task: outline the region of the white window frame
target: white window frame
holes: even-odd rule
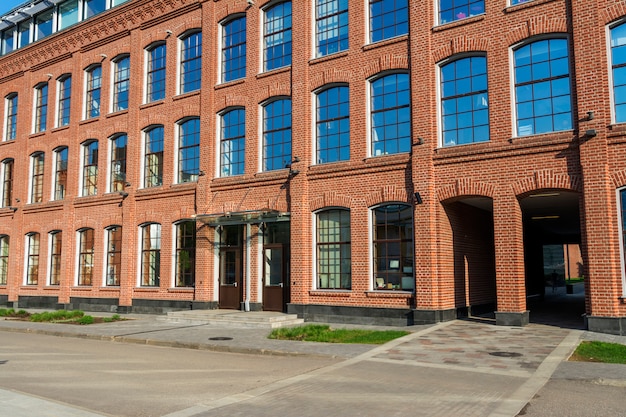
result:
[[[50,91],[49,84],[48,82],[43,82],[36,84],[33,90],[32,114],[33,116],[32,121],[31,132],[34,134],[38,133],[42,133],[46,131],[48,127],[48,111],[50,107],[49,95]],[[42,107],[39,106],[40,99],[43,99],[42,90],[45,86],[46,90],[46,106],[45,104],[46,112],[45,117],[41,120],[41,115],[39,111]],[[44,128],[41,128],[42,120],[43,122]]]
[[[81,144],[80,164],[79,165],[80,172],[79,177],[79,182],[78,197],[83,197],[97,195],[97,192],[95,194],[87,195],[84,194],[85,177],[84,173],[85,163],[84,165],[86,153],[89,145],[94,142],[98,142],[98,153],[100,152],[100,144],[98,140],[94,139],[88,139]],[[101,175],[99,161],[101,155],[98,154],[98,164],[96,165],[98,169],[98,175]],[[97,190],[97,184],[95,189]]]
[[[46,274],[46,285],[56,287],[61,284],[52,284],[51,280],[52,278],[52,262],[53,238],[55,235],[62,234],[62,230],[53,230],[48,232],[47,253],[46,262],[47,260],[46,269],[47,269]],[[61,249],[61,257],[63,256],[63,252]]]
[[[44,159],[44,163],[42,177],[42,187],[41,191],[42,197],[42,201],[43,203],[44,192],[43,181],[45,174],[45,153],[42,151],[35,151],[30,155],[29,160],[29,165],[28,188],[28,194],[27,203],[32,204],[36,202],[33,199],[34,190],[35,158],[42,154]]]
[[[53,124],[55,128],[60,127],[69,126],[71,119],[71,111],[72,87],[71,89],[72,81],[72,74],[66,73],[57,78],[56,83],[55,101],[54,118],[54,124]],[[70,117],[67,124],[60,124],[60,119],[61,103],[64,99],[61,95],[62,85],[68,78],[70,81],[70,93],[67,101],[70,111]]]
[[[621,291],[623,299],[626,295],[626,247],[625,249],[626,242],[626,238],[624,235],[625,230],[623,229],[624,219],[622,213],[621,200],[620,195],[622,191],[626,192],[626,186],[624,186],[616,189],[616,204],[618,213],[617,213],[619,233],[619,247],[620,263],[621,281],[622,287]]]

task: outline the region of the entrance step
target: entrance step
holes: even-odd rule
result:
[[[253,311],[247,312],[236,310],[186,310],[178,311],[168,312],[166,316],[158,316],[156,320],[182,324],[201,325],[205,324],[233,328],[261,328],[270,329],[298,325],[304,323],[304,320],[299,318],[294,314],[286,314],[278,312],[262,311]]]

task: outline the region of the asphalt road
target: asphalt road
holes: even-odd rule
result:
[[[100,414],[116,416],[162,416],[192,407],[197,404],[235,395],[338,362],[337,359],[313,357],[285,357],[248,355],[142,345],[106,342],[32,334],[2,332],[0,336],[0,389],[15,391],[93,411]],[[0,405],[0,416],[15,417],[13,413],[5,414],[8,410]]]

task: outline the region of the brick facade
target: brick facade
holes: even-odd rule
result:
[[[528,318],[529,281],[541,260],[534,259],[543,232],[532,232],[533,195],[547,193],[574,196],[573,203],[556,197],[548,204],[562,214],[575,211],[577,232],[548,243],[580,244],[584,266],[587,314],[590,328],[622,334],[626,307],[623,296],[618,190],[626,184],[626,125],[612,122],[610,66],[607,26],[626,18],[626,6],[618,0],[532,0],[511,6],[507,0],[486,0],[484,13],[436,26],[436,2],[409,2],[409,34],[373,43],[368,42],[367,2],[349,1],[349,49],[314,59],[315,6],[313,1],[293,1],[292,65],[263,73],[263,11],[277,2],[234,0],[132,0],[0,58],[0,98],[16,92],[19,98],[16,139],[0,142],[0,160],[15,159],[12,208],[0,208],[0,235],[10,236],[7,285],[0,285],[0,298],[17,305],[88,306],[124,311],[163,311],[182,308],[217,308],[220,304],[221,232],[240,223],[241,242],[237,248],[242,308],[266,309],[264,251],[276,242],[266,240],[271,224],[288,223],[289,239],[281,254],[291,260],[282,269],[284,308],[308,317],[348,321],[413,322],[446,320],[488,306],[500,324],[525,324]],[[512,49],[524,43],[556,36],[568,39],[571,94],[572,129],[527,136],[516,135]],[[441,146],[438,66],[459,57],[478,55],[487,57],[490,140],[461,146]],[[413,212],[413,268],[413,290],[375,289],[372,241],[372,208],[389,203],[410,205]],[[409,72],[411,93],[411,152],[374,156],[369,149],[369,82],[378,76],[399,71]],[[317,289],[316,280],[315,214],[331,207],[350,210],[351,288],[342,290]],[[315,93],[328,85],[347,85],[350,90],[350,160],[317,165],[315,153]],[[278,97],[289,97],[292,104],[292,168],[262,172],[263,105]],[[232,108],[245,108],[245,173],[230,177],[219,177],[220,114]],[[246,16],[246,77],[227,83],[220,83],[220,24],[235,15]],[[200,117],[200,175],[195,182],[177,183],[177,124],[188,117]],[[173,282],[176,222],[197,219],[195,287],[176,287]],[[184,94],[178,94],[180,38],[197,29],[202,32],[202,89]],[[142,187],[144,130],[155,125],[164,126],[163,186]],[[139,286],[143,224],[161,224],[160,286]],[[165,99],[145,104],[146,48],[157,42],[167,45]],[[128,136],[125,195],[106,191],[110,139],[120,132]],[[105,286],[106,252],[105,230],[114,224],[123,227],[122,270],[120,286]],[[99,141],[97,195],[80,197],[81,145],[91,138]],[[77,285],[77,232],[86,227],[95,231],[92,285]],[[110,113],[115,58],[130,55],[129,109]],[[86,68],[102,64],[101,116],[84,119]],[[67,192],[64,200],[52,200],[54,150],[62,146],[69,148]],[[58,76],[72,75],[70,125],[55,128]],[[29,203],[30,155],[45,152],[44,195],[42,203]],[[63,231],[61,284],[48,285],[49,231]],[[48,130],[33,134],[35,87],[44,81],[49,84]],[[38,284],[25,284],[26,234],[40,233]],[[593,137],[584,136],[592,128],[598,133]]]

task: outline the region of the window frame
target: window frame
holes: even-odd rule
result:
[[[41,151],[38,151],[30,155],[30,163],[31,167],[29,179],[29,188],[30,192],[28,201],[30,204],[43,202],[44,187],[43,186],[45,167],[45,153]]]
[[[396,154],[406,153],[410,152],[412,143],[412,120],[411,116],[412,106],[412,97],[409,73],[402,71],[392,71],[378,74],[368,80],[367,121],[368,134],[367,149],[367,153],[369,157],[375,157]],[[399,76],[406,77],[406,81],[407,88],[403,90],[398,90],[398,83],[396,78],[395,86],[393,92],[396,97],[396,104],[392,106],[382,107],[379,109],[374,110],[374,102],[382,96],[388,95],[386,93],[375,95],[374,92],[376,83],[380,82],[384,85],[384,80],[389,77],[397,77]],[[373,140],[378,136],[376,128],[380,127],[374,123],[376,115],[380,114],[383,119],[383,121],[387,112],[394,112],[398,134],[388,139],[384,136],[382,140]],[[401,131],[400,126],[405,123],[408,123],[408,135],[401,136],[399,133]],[[387,144],[391,144],[392,139],[397,145],[397,151],[387,151]],[[378,154],[374,144],[379,142],[383,144],[383,148]],[[401,111],[407,113],[401,122],[398,117]],[[398,104],[398,97],[409,102],[405,104]],[[380,126],[385,133],[388,124],[384,124]],[[406,94],[406,97],[399,95],[402,93]]]
[[[155,42],[147,47],[145,50],[145,69],[146,67],[145,94],[144,103],[150,103],[162,100],[165,98],[166,86],[167,64],[167,46],[165,42]],[[155,86],[159,86],[162,85],[162,88],[155,88]],[[159,55],[161,50],[163,55]],[[161,66],[155,66],[163,64]]]
[[[384,41],[406,35],[409,33],[409,4],[410,0],[406,0],[406,7],[392,8],[386,8],[382,3],[388,0],[369,0],[367,4],[367,22],[368,26],[367,35],[367,41],[371,44]],[[375,25],[375,20],[380,19],[381,23],[385,21],[383,15],[394,13],[394,25]],[[401,15],[402,9],[406,9],[406,17],[404,21],[400,21],[396,23],[395,15]],[[385,29],[391,28],[394,28],[392,35],[385,35]],[[381,15],[373,13],[379,7],[374,5],[380,3]],[[401,28],[401,24],[406,24],[406,30],[402,31]],[[380,31],[382,35],[374,37],[374,33]]]
[[[176,141],[177,147],[177,159],[176,184],[197,182],[200,171],[200,117],[192,116],[180,120],[176,123],[177,127],[176,131],[177,133]],[[187,132],[185,129],[188,125],[192,127],[195,125],[198,129]],[[185,169],[186,164],[190,162],[193,163],[192,170]],[[184,142],[188,138],[192,138],[193,142],[188,144]],[[190,171],[188,179],[185,179],[185,171]],[[188,157],[188,153],[191,154],[192,157]]]
[[[41,246],[40,235],[38,232],[30,232],[26,234],[25,253],[25,270],[24,285],[33,286],[37,286],[39,283],[39,259]]]
[[[572,130],[574,125],[574,116],[573,111],[574,103],[572,99],[572,85],[570,51],[571,46],[569,36],[562,34],[554,34],[549,36],[543,36],[531,38],[510,48],[511,62],[512,67],[511,76],[513,99],[512,103],[513,127],[514,137],[527,137],[536,135],[547,134]],[[550,74],[549,76],[537,79],[532,78],[528,81],[518,82],[517,77],[518,67],[516,53],[527,47],[532,48],[533,45],[538,45],[543,42],[551,42],[553,41],[564,41],[565,45],[567,64],[567,73],[554,76]],[[565,112],[554,112],[554,104],[551,104],[552,111],[544,115],[535,116],[535,111],[536,101],[546,100],[546,98],[534,99],[524,101],[520,101],[520,95],[517,88],[526,87],[530,87],[532,91],[536,85],[543,83],[549,83],[549,88],[545,89],[538,88],[538,91],[546,90],[551,92],[555,90],[553,83],[560,80],[567,80],[567,94],[555,95],[551,95],[546,97],[552,101],[555,98],[569,97],[568,103],[569,111]],[[544,131],[537,131],[537,119],[541,117],[547,117],[551,117],[552,130]],[[565,115],[569,113],[569,127],[555,130],[555,115]],[[520,104],[527,104],[532,106],[532,112],[533,116],[529,118],[520,119],[520,112],[519,108]],[[532,133],[520,134],[520,120],[528,120],[532,122]],[[551,68],[553,62],[552,58],[547,60],[536,62],[537,64],[544,62]],[[532,58],[532,50],[528,55],[532,63],[525,66],[533,65]],[[532,73],[527,70],[519,73]],[[555,59],[560,59],[564,57],[558,57]]]
[[[488,68],[487,56],[483,54],[462,54],[452,57],[438,64],[437,78],[438,92],[438,125],[439,147],[451,147],[490,141],[490,135]],[[459,143],[458,131],[462,129],[472,129],[471,141]],[[474,73],[473,59],[484,59],[485,73]],[[486,110],[486,124],[476,124],[476,113]],[[466,126],[459,127],[460,116],[469,114],[471,115],[471,123]],[[477,127],[486,126],[487,132],[486,139],[476,140],[476,137],[483,137],[476,134]],[[485,88],[473,90],[474,85],[482,74],[485,78]],[[446,143],[446,132],[457,131],[456,142]],[[467,61],[469,69],[461,73],[466,76],[458,77],[458,65]],[[447,80],[444,76],[445,69],[452,67],[455,74],[454,78]],[[455,112],[445,112],[446,101],[454,101]],[[446,82],[455,87],[455,94],[445,95]],[[482,95],[486,95],[480,103],[487,102],[486,106],[479,108],[474,99]],[[454,116],[454,128],[446,129],[446,119]],[[458,111],[463,103],[470,106],[469,112],[464,106],[462,111]],[[468,88],[468,91],[458,92],[461,88]]]
[[[173,286],[177,288],[193,288],[195,285],[195,268],[197,235],[196,234],[196,222],[193,220],[183,220],[174,224],[174,273],[172,274],[174,278]],[[181,268],[181,262],[190,262],[186,268]],[[191,228],[192,233],[188,234],[189,230],[186,230],[187,227]],[[187,260],[183,259],[183,254],[186,254]],[[181,269],[186,269],[187,272],[180,271]]]
[[[95,230],[92,228],[85,228],[77,230],[77,255],[76,259],[77,263],[76,274],[76,285],[88,287],[93,285],[94,279],[95,255]]]
[[[119,225],[113,225],[105,228],[105,238],[106,244],[105,249],[106,251],[105,256],[106,262],[104,274],[104,285],[108,287],[119,287],[121,284],[122,260],[123,236],[123,228]]]
[[[160,223],[147,223],[140,225],[140,233],[141,239],[139,263],[140,263],[139,272],[139,279],[138,286],[145,288],[156,288],[160,287],[161,264],[162,228]],[[150,237],[154,226],[156,235],[154,238]],[[150,266],[152,270],[146,270],[146,265]],[[157,246],[152,248],[154,242]],[[146,232],[148,229],[150,232]]]
[[[245,78],[247,71],[247,19],[245,14],[236,14],[227,18],[220,23],[220,49],[219,53],[220,69],[220,83],[226,83]],[[228,28],[237,23],[244,29],[232,33],[228,33]],[[230,63],[239,63],[231,68]],[[233,52],[228,59],[228,52]]]
[[[6,286],[8,282],[9,259],[10,253],[10,239],[9,235],[0,235],[0,286]]]
[[[99,144],[98,140],[92,139],[86,141],[81,144],[82,149],[81,158],[81,179],[80,196],[90,196],[97,195],[98,181],[98,168]],[[91,148],[95,144],[95,149]],[[88,179],[92,180],[88,184]],[[89,191],[92,187],[94,191]],[[93,172],[87,172],[89,171],[95,171]]]
[[[126,133],[117,133],[109,138],[109,168],[107,186],[108,184],[108,192],[124,192],[126,187],[128,142],[128,137]]]
[[[149,188],[161,186],[163,185],[164,166],[164,125],[153,125],[143,130],[143,147],[142,188]],[[158,182],[154,183],[149,179],[154,178],[154,174],[150,172],[150,167],[157,166],[158,170],[156,177]],[[151,144],[160,144],[160,151],[151,151]],[[154,139],[151,134],[160,131],[160,137]],[[156,158],[156,166],[151,160]]]
[[[1,169],[2,194],[2,207],[7,208],[12,206],[13,187],[15,170],[15,160],[12,158],[7,158],[2,161]]]
[[[314,213],[314,237],[313,248],[314,246],[315,272],[314,289],[321,290],[335,290],[352,291],[352,278],[351,274],[352,270],[351,239],[351,214],[350,209],[343,207],[327,207]],[[330,227],[323,228],[322,223],[324,220],[320,216],[330,216],[325,220],[328,222],[332,221],[331,214],[339,214],[339,224],[338,229],[339,240],[330,240],[332,231]],[[323,286],[322,275],[322,270],[328,269],[327,276],[327,284]],[[323,241],[321,231],[327,230],[328,241]],[[347,230],[349,240],[343,240],[342,237]],[[348,264],[347,271],[343,270],[346,260]],[[322,255],[324,247],[327,251],[326,257]],[[347,248],[348,257],[344,257],[345,248]],[[339,272],[330,272],[331,268],[336,271],[338,267]],[[339,285],[331,285],[331,281],[337,283]],[[324,260],[326,261],[325,265],[321,265]],[[333,253],[339,256],[332,257]],[[330,247],[336,246],[335,250]],[[338,277],[331,277],[338,274]],[[347,281],[344,279],[347,274]],[[347,219],[343,217],[347,215]],[[334,265],[331,263],[335,261]]]
[[[263,50],[261,55],[263,72],[267,72],[292,65],[293,45],[293,40],[292,31],[293,27],[292,14],[293,13],[291,0],[272,2],[262,9],[263,14],[262,25],[262,41]],[[272,53],[272,59],[268,59],[270,47],[273,49],[280,47],[283,52],[275,56],[279,57],[275,59]],[[283,12],[276,16],[269,19],[268,18],[275,10],[278,14],[279,8],[283,8]],[[274,37],[278,37],[280,41],[275,43],[270,46],[269,42]],[[268,31],[268,28],[273,26],[278,22],[279,29]],[[288,4],[289,8],[288,15],[284,11],[284,6]],[[272,62],[277,60],[279,61],[268,66],[268,62]],[[288,27],[285,25],[284,20],[288,20]],[[289,52],[284,52],[287,48]]]
[[[46,131],[47,126],[48,104],[49,87],[47,82],[43,82],[36,85],[34,89],[34,99],[33,104],[34,108],[33,115],[33,133],[38,133]]]
[[[130,80],[131,62],[129,54],[122,54],[112,60],[111,95],[112,95],[111,104],[111,112],[113,113],[128,110],[130,97]]]
[[[52,286],[59,286],[61,281],[62,251],[62,230],[53,230],[48,233],[48,264],[49,266],[48,270],[47,285]]]
[[[19,97],[17,92],[13,92],[5,96],[5,133],[3,137],[3,141],[11,141],[17,139],[17,124]]]
[[[85,99],[84,120],[96,118],[101,116],[102,102],[102,65],[98,64],[95,64],[88,67],[85,71]]]
[[[185,94],[200,90],[202,82],[202,31],[199,29],[194,29],[185,33],[179,37],[179,54],[178,77],[177,89],[179,94]],[[186,53],[193,49],[197,53],[186,58]],[[188,45],[186,42],[192,39],[197,39],[197,41]],[[189,80],[185,77],[191,75]],[[195,77],[192,75],[198,75]]]
[[[441,5],[441,0],[436,1],[436,25],[443,25],[485,14],[485,0],[451,0],[451,8],[442,10]],[[483,8],[475,9],[478,4],[481,4]],[[442,18],[444,14],[450,18],[447,19]]]
[[[322,57],[349,50],[349,1],[345,0],[345,8],[340,10],[341,4],[344,0],[315,0],[314,30],[315,48],[314,57]],[[322,43],[322,36],[336,30],[337,36],[333,38],[324,38],[327,39],[336,39],[335,41]],[[331,12],[319,16],[322,10],[331,10]],[[337,3],[336,10],[332,10],[332,3]],[[321,44],[325,45],[324,52],[321,51]],[[329,45],[335,45],[335,48],[329,48]],[[342,30],[346,32],[342,36]],[[325,30],[320,30],[320,28],[325,28]],[[326,24],[323,22],[331,22]]]
[[[348,161],[350,160],[350,140],[351,136],[350,115],[350,88],[348,84],[330,84],[322,87],[314,92],[314,102],[313,106],[315,109],[314,123],[315,153],[315,164],[323,164]],[[328,156],[325,159],[321,157],[321,152],[325,151],[328,155],[332,149],[337,149],[337,157],[333,159]],[[332,117],[328,116],[321,118],[322,114],[330,114],[329,109],[334,107],[339,110],[339,115]],[[337,89],[337,102],[330,103],[330,93]],[[347,95],[347,101],[342,101],[342,91],[345,90]],[[319,135],[322,128],[329,132],[325,135]],[[347,123],[347,132],[342,131],[342,125]],[[322,97],[326,97],[326,105],[321,104]],[[324,137],[326,141],[326,146],[322,147],[321,142]],[[330,146],[331,141],[335,141],[337,146]],[[341,109],[347,110],[347,114],[343,113]],[[347,150],[347,156],[342,156]],[[332,133],[333,129],[337,133]],[[345,141],[347,134],[347,144]]]
[[[262,105],[261,113],[262,121],[262,141],[258,141],[261,148],[259,155],[261,159],[261,171],[266,172],[278,170],[287,168],[287,165],[291,163],[293,148],[292,150],[293,140],[292,133],[293,125],[293,110],[291,97],[279,96],[266,101]],[[268,109],[272,108],[282,102],[289,102],[289,126],[280,125],[280,127],[271,129],[266,128],[269,124],[270,117],[267,116]],[[278,157],[274,156],[274,152],[271,152],[272,156],[268,156],[267,150],[269,146],[267,140],[269,135],[277,134],[280,133],[282,140],[276,143],[272,142],[271,146],[279,145],[282,150]],[[270,118],[278,121],[286,118],[287,113],[283,111],[273,116]],[[289,141],[283,140],[288,131]],[[285,152],[284,149],[288,144],[289,152]],[[270,167],[267,164],[268,160],[273,161]],[[278,166],[278,158],[282,158]],[[275,123],[271,123],[273,127]]]
[[[67,193],[68,163],[69,150],[67,146],[63,146],[54,149],[53,172],[54,174],[52,192],[52,200],[59,201],[64,200]],[[65,159],[63,159],[63,154],[65,154]]]
[[[57,92],[56,127],[61,127],[69,125],[71,118],[71,90],[72,78],[71,74],[65,74],[57,79]]]
[[[626,50],[626,43],[619,45],[613,46],[613,31],[620,29],[626,31],[626,19],[622,19],[617,22],[607,26],[606,32],[608,52],[607,51],[608,63],[608,68],[610,87],[611,121],[612,123],[617,124],[626,123],[626,98],[621,99],[619,103],[617,102],[618,98],[616,92],[618,89],[626,91],[626,82],[622,81],[622,84],[616,85],[618,78],[621,80],[623,78],[615,76],[616,71],[620,70],[626,73],[626,60],[615,65],[614,52],[618,47]],[[624,110],[622,111],[623,117],[619,118],[618,106],[621,106]],[[619,94],[624,97],[624,93]]]
[[[218,155],[219,161],[217,177],[231,177],[245,174],[246,144],[246,109],[243,107],[232,107],[225,110],[219,114]],[[236,115],[238,122],[232,124],[224,125],[230,115]],[[236,135],[227,137],[225,132],[232,130],[237,130]],[[233,146],[229,146],[228,153],[225,150],[227,144],[230,145],[235,144],[233,151]],[[230,155],[228,164],[224,163],[227,159],[226,155]],[[236,170],[231,168],[236,166]]]

